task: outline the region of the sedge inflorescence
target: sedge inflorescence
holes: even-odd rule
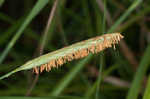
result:
[[[56,67],[60,66],[69,61],[71,61],[75,59],[79,59],[85,57],[89,55],[89,53],[94,53],[92,54],[100,52],[105,49],[110,47],[114,46],[115,49],[115,44],[119,44],[117,43],[124,37],[119,33],[113,33],[111,34],[105,34],[101,36],[96,36],[98,37],[93,38],[80,42],[76,44],[74,44],[71,46],[65,47],[66,49],[73,48],[77,50],[73,50],[68,53],[66,53],[62,56],[60,56],[54,59],[49,60],[49,62],[41,65],[40,67],[34,67],[33,71],[37,74],[40,72],[43,72],[44,70],[49,71],[54,67]],[[81,48],[75,48],[78,47],[81,46]],[[64,48],[63,48],[59,50],[64,50]],[[74,46],[77,45],[79,46]],[[85,47],[82,47],[83,46]]]

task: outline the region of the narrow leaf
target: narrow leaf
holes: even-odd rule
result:
[[[0,57],[0,64],[1,64],[10,50],[14,45],[19,38],[23,32],[24,30],[31,21],[41,10],[48,2],[50,0],[38,0],[36,4],[27,17],[25,21],[21,26],[17,32],[11,40],[6,48],[5,48]]]
[[[150,76],[149,74],[147,85],[146,90],[145,88],[145,92],[143,98],[144,99],[150,99],[150,93],[149,95],[150,89]]]
[[[0,0],[0,8],[2,6],[5,1],[6,0]]]
[[[127,17],[128,16],[129,16],[132,11],[143,1],[141,0],[134,0],[134,2],[132,4],[126,11],[116,22],[109,30],[108,32],[112,32],[120,25],[118,24],[122,24],[120,23],[123,22]]]
[[[142,80],[143,82],[144,74],[145,76],[147,69],[148,71],[148,67],[150,64],[150,60],[149,62],[150,56],[150,45],[149,45],[146,50],[142,59],[139,65],[139,67],[135,75],[134,79],[130,88],[126,99],[137,99],[139,91],[140,91]]]

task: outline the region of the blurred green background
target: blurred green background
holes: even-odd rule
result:
[[[18,72],[5,79],[0,80],[0,99],[51,99],[127,99],[150,99],[149,90],[150,92],[150,79],[149,75],[150,57],[150,29],[149,25],[150,19],[150,0],[0,0],[0,76],[1,76],[11,71],[17,67],[32,59],[41,55],[75,43],[86,39],[107,33],[120,32],[125,38],[116,46],[116,50],[110,48],[100,53],[92,55],[82,59],[69,62],[58,68],[54,68],[49,72],[44,72],[39,75],[35,75],[31,70]]]

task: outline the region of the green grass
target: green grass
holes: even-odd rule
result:
[[[22,24],[16,33],[7,46],[2,53],[0,57],[0,64],[1,64],[10,50],[14,45],[19,38],[23,32],[24,30],[27,26],[32,20],[41,10],[43,7],[44,9],[44,7],[48,2],[48,0],[43,0],[45,1],[39,0],[29,14],[26,19]]]
[[[149,0],[124,0],[120,1],[116,0],[83,0],[79,1],[75,0],[68,1],[68,0],[58,1],[58,5],[51,24],[45,33],[45,30],[54,1],[52,0],[40,0],[36,1],[26,0],[18,1],[0,0],[0,6],[1,10],[0,15],[0,63],[0,76],[9,72],[10,77],[0,81],[0,99],[15,99],[19,98],[30,99],[45,99],[49,98],[56,99],[85,99],[89,98],[94,99],[142,99],[148,99],[149,84],[150,82],[147,74],[149,74],[150,56],[149,33],[149,18],[148,14],[150,11],[150,4]],[[24,97],[33,82],[34,74],[28,71],[21,71],[11,75],[11,71],[14,73],[13,69],[33,59],[33,57],[40,55],[39,45],[43,47],[43,54],[51,52],[80,41],[100,35],[104,33],[111,33],[113,32],[121,32],[124,36],[124,41],[134,56],[138,64],[137,70],[132,71],[132,66],[120,48],[120,44],[116,46],[116,50],[108,49],[101,53],[90,55],[83,59],[70,62],[57,69],[53,69],[49,72],[44,72],[40,74],[39,78],[30,94],[32,97]],[[131,87],[127,87],[124,83],[123,87],[112,83],[114,79],[107,81],[106,78],[110,76],[119,79],[119,84],[122,80],[129,83]],[[110,15],[112,24],[108,24],[107,12]],[[143,87],[143,79],[147,79],[147,85]],[[102,4],[98,4],[98,1],[102,1]],[[105,7],[103,12],[101,7]],[[38,64],[39,60],[34,63]]]
[[[137,99],[140,89],[142,86],[139,85],[141,85],[147,70],[148,70],[148,66],[150,65],[149,57],[150,59],[150,45],[149,45],[146,50],[139,65],[139,67],[136,73],[135,72],[135,76],[130,89],[127,96],[127,99]]]
[[[150,77],[149,75],[147,84],[144,94],[143,99],[149,99],[150,97],[149,90],[150,92]]]

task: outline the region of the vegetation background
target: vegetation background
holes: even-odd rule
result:
[[[39,75],[32,74],[32,70],[18,72],[5,79],[0,80],[0,99],[51,99],[85,99],[89,98],[94,99],[150,99],[149,90],[150,92],[150,78],[149,74],[150,58],[150,30],[149,26],[150,18],[150,0],[79,0],[9,0],[0,0],[0,76],[1,76],[11,71],[17,67],[32,59],[41,55],[58,49],[86,39],[107,33],[120,32],[125,38],[116,46],[116,50],[110,48],[100,53],[88,56],[88,57],[70,62],[58,68],[54,68],[49,72],[44,72]]]

